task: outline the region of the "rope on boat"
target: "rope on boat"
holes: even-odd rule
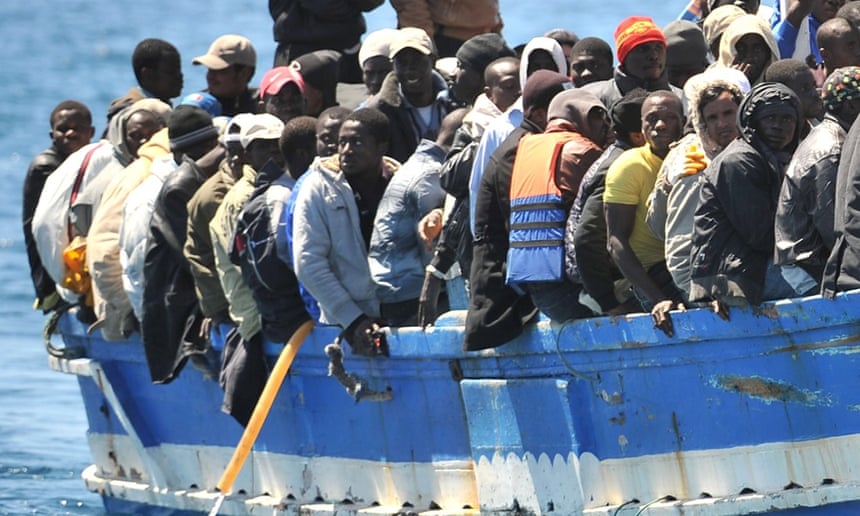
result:
[[[57,328],[60,320],[64,313],[68,312],[70,308],[77,305],[63,304],[50,314],[46,322],[43,331],[43,337],[46,350],[49,355],[53,357],[65,359],[75,359],[85,356],[85,350],[82,346],[72,347],[65,347],[59,348],[53,345],[52,340],[52,335],[57,334]]]
[[[568,323],[565,323],[560,330],[556,332],[555,337],[556,351],[563,365],[574,378],[582,379],[591,382],[598,382],[599,378],[595,376],[590,376],[584,373],[579,372],[572,367],[565,357],[560,347],[561,336],[564,328]]]
[[[333,343],[326,345],[325,352],[329,359],[329,376],[333,376],[337,379],[339,383],[345,387],[346,391],[357,403],[363,400],[377,402],[389,401],[394,398],[390,386],[384,391],[376,391],[368,388],[363,380],[358,376],[352,373],[347,373],[343,364],[343,351],[340,343],[342,338],[338,336]]]

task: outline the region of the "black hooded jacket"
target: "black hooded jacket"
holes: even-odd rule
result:
[[[800,104],[796,95],[784,85],[775,83],[760,83],[743,99],[738,112],[738,124],[740,137],[730,143],[704,171],[699,200],[695,214],[691,259],[692,267],[690,301],[719,300],[727,296],[745,298],[754,305],[762,301],[765,273],[774,256],[774,224],[779,194],[785,170],[799,139],[801,115]],[[773,112],[786,109],[794,112],[797,122],[792,143],[780,152],[775,152],[766,145],[753,127],[756,120]]]

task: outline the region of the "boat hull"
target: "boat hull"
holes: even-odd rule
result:
[[[462,353],[462,313],[447,314],[433,329],[394,329],[389,336],[391,358],[368,359],[347,354],[344,366],[363,380],[365,391],[378,393],[356,402],[328,372],[328,360],[322,349],[337,336],[333,328],[317,328],[301,348],[254,449],[220,514],[371,514],[406,512],[437,514],[638,514],[730,515],[782,512],[789,514],[856,514],[860,508],[860,388],[860,292],[827,300],[816,297],[767,304],[757,309],[733,310],[729,324],[703,309],[673,315],[677,335],[671,339],[655,329],[647,315],[579,321],[560,326],[539,322],[506,346],[476,353]],[[95,463],[84,474],[87,487],[105,496],[107,506],[131,504],[157,511],[208,512],[217,494],[213,490],[241,434],[241,427],[220,410],[222,392],[216,380],[189,365],[170,385],[151,385],[139,340],[111,344],[86,334],[70,315],[60,322],[66,347],[82,349],[84,358],[51,358],[54,369],[78,375],[89,423],[88,438]],[[268,344],[267,351],[273,360],[282,346]]]

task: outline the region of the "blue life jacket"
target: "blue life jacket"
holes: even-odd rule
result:
[[[548,282],[561,281],[564,276],[564,234],[567,212],[562,202],[562,193],[556,184],[555,177],[560,155],[565,144],[579,136],[575,133],[564,131],[523,136],[519,144],[512,171],[510,195],[511,208],[506,283],[510,285],[534,282]]]

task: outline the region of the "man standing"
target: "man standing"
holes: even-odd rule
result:
[[[319,303],[322,323],[338,325],[346,329],[346,338],[355,353],[373,355],[386,351],[379,348],[368,332],[376,325],[385,325],[380,318],[380,304],[370,272],[367,257],[375,215],[389,178],[400,165],[385,157],[390,131],[387,117],[377,110],[365,108],[355,111],[343,122],[339,134],[339,154],[323,160],[317,160],[299,192],[295,207],[293,233],[293,257],[297,277]]]
[[[651,18],[644,16],[629,16],[618,25],[615,32],[616,51],[619,63],[611,79],[596,82],[586,85],[585,89],[596,95],[608,107],[621,98],[628,92],[638,87],[648,91],[671,90],[681,97],[682,93],[679,89],[670,86],[666,68],[667,43],[664,34]]]
[[[414,151],[422,138],[435,140],[442,120],[449,110],[440,94],[447,90],[444,79],[432,69],[436,58],[432,40],[423,30],[413,27],[408,27],[399,30],[390,45],[390,53],[394,67],[394,73],[388,75],[377,95],[369,102],[368,106],[380,110],[388,117],[390,124],[390,131],[387,154],[400,162],[406,161]]]
[[[108,120],[121,110],[139,100],[146,98],[156,98],[171,106],[171,99],[178,97],[181,93],[183,85],[183,75],[181,69],[180,55],[175,46],[165,40],[154,38],[147,38],[138,43],[132,54],[132,66],[138,85],[128,90],[123,96],[116,99],[111,102],[108,109]]]
[[[499,33],[503,26],[499,11],[499,0],[475,0],[456,2],[448,0],[392,0],[391,3],[397,13],[398,27],[420,27],[433,39],[441,57],[453,57],[462,43],[475,35],[490,32]]]
[[[233,116],[239,113],[256,113],[258,105],[256,89],[250,88],[248,85],[255,72],[256,64],[256,53],[254,47],[248,39],[240,35],[228,34],[219,37],[211,44],[207,53],[193,59],[193,64],[206,66],[208,70],[206,76],[208,91],[221,103],[223,116]]]

